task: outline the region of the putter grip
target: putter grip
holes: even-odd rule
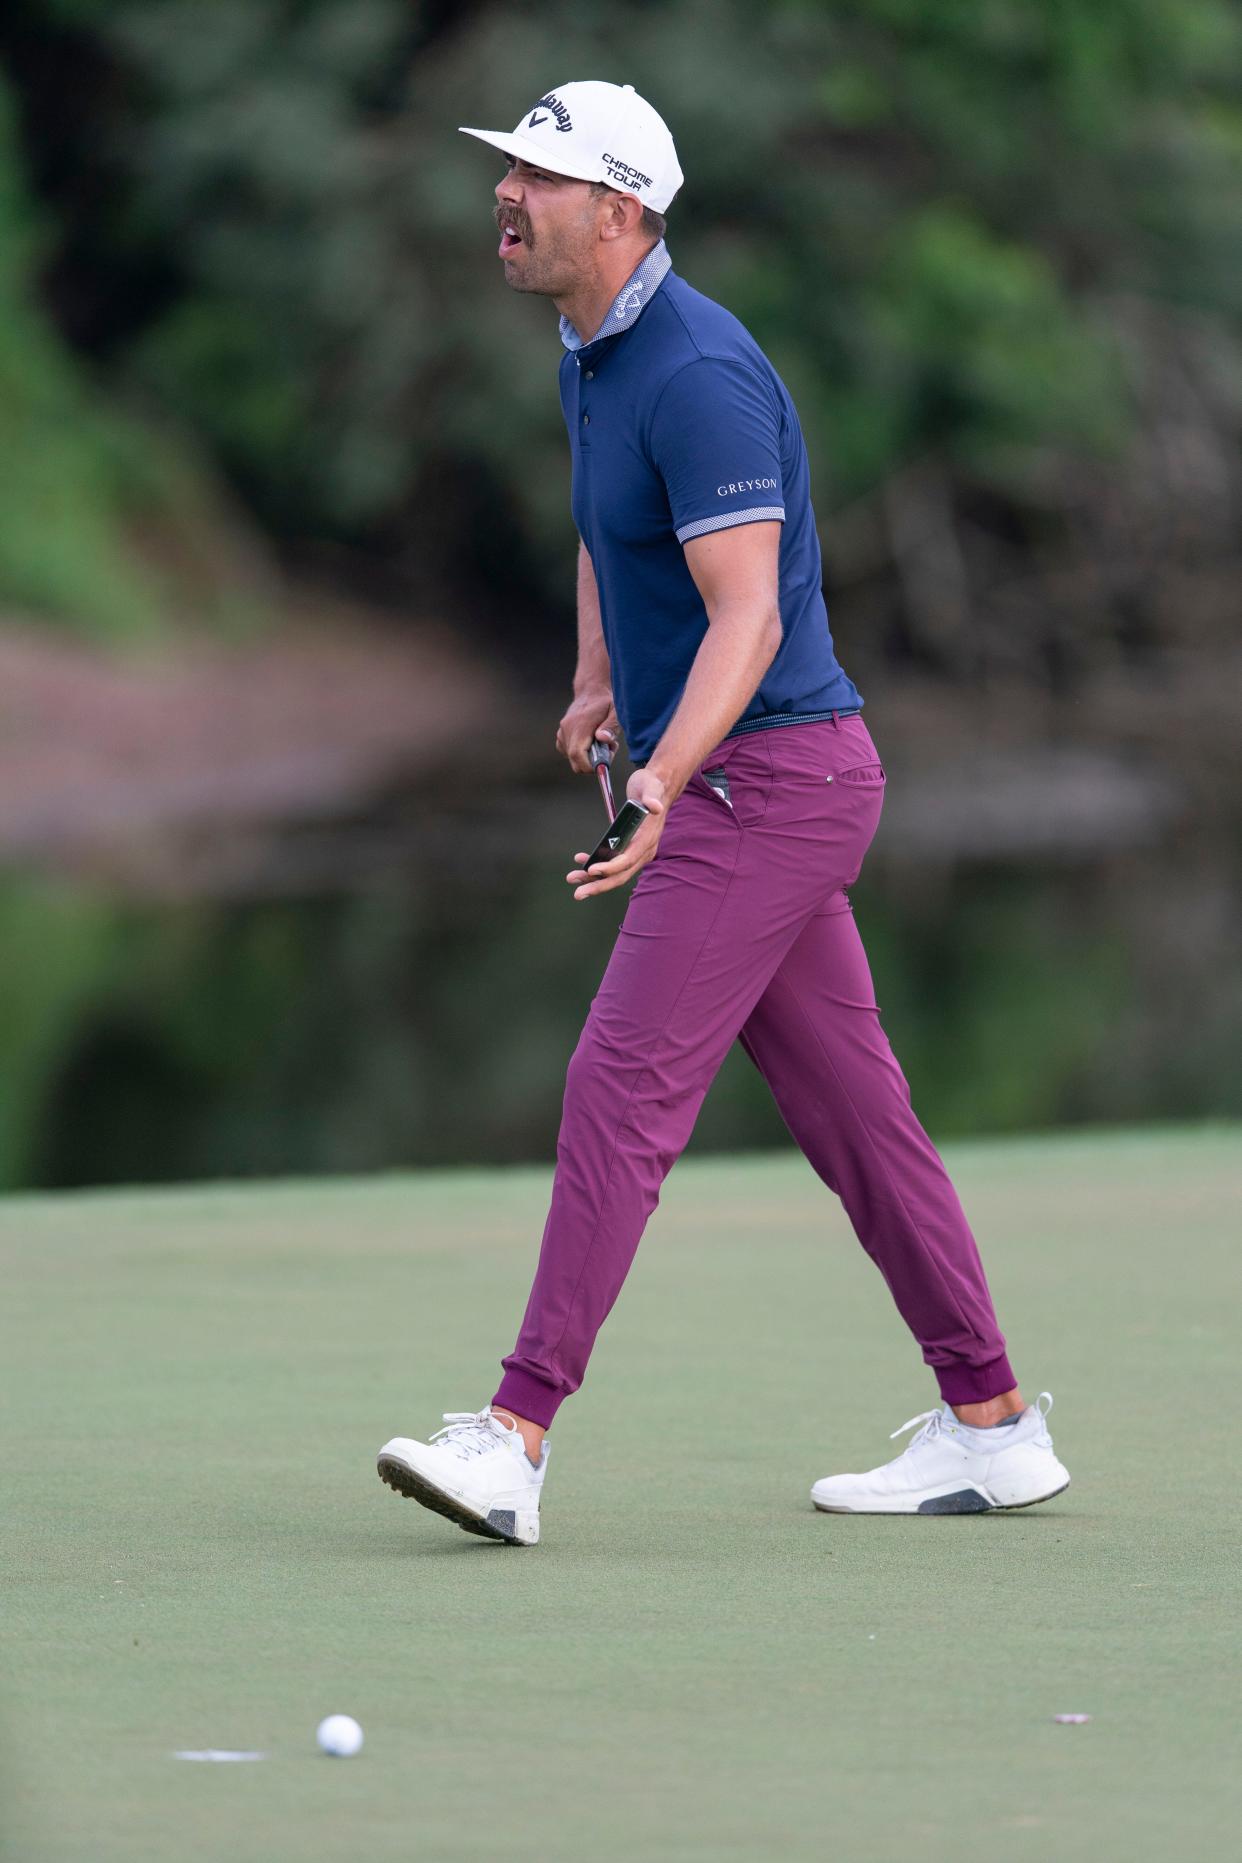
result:
[[[589,759],[592,770],[596,769],[601,765],[610,766],[613,758],[613,747],[596,739],[591,745],[589,753]]]

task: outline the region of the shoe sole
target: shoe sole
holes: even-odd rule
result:
[[[465,1531],[510,1545],[524,1545],[531,1544],[495,1522],[513,1518],[509,1510],[497,1510],[486,1518],[473,1513],[462,1503],[421,1476],[404,1463],[390,1457],[380,1457],[377,1461],[377,1471],[382,1482],[397,1493],[446,1518]]]
[[[825,1505],[817,1501],[812,1502],[815,1510],[831,1514],[874,1517],[951,1516],[997,1511],[1018,1511],[1042,1504],[1067,1490],[1070,1484],[1068,1480],[1056,1488],[1026,1501],[1010,1503],[997,1503],[989,1500],[976,1488],[967,1488],[948,1495],[938,1496],[909,1509],[856,1508]]]

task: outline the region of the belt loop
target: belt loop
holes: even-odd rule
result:
[[[834,708],[831,713],[831,718],[835,729],[839,729],[839,714]]]

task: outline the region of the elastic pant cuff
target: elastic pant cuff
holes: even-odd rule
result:
[[[491,1401],[494,1407],[507,1410],[546,1429],[550,1427],[565,1393],[520,1368],[506,1368],[499,1389]]]
[[[980,1366],[961,1364],[936,1368],[936,1376],[943,1402],[951,1406],[984,1402],[1015,1389],[1017,1382],[1006,1355],[1002,1355]]]

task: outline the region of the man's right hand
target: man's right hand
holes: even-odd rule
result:
[[[610,690],[575,696],[559,725],[556,738],[556,749],[569,760],[572,770],[582,773],[590,772],[589,752],[593,741],[607,742],[615,749],[619,741],[619,725]]]

